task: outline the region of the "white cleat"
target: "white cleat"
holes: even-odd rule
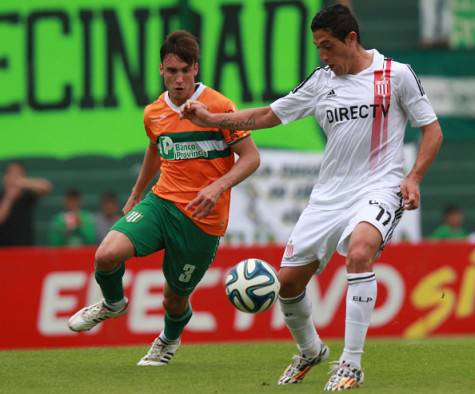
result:
[[[107,308],[102,299],[102,301],[84,308],[75,313],[68,321],[68,326],[71,330],[76,332],[89,331],[98,324],[107,319],[114,317],[118,317],[127,313],[128,305],[127,302],[124,308],[118,311],[113,311]]]
[[[350,389],[357,388],[363,383],[364,379],[364,374],[361,368],[350,362],[342,361],[341,363],[337,362],[332,363],[331,376],[324,388],[324,391],[335,391],[346,390]]]
[[[180,341],[173,343],[169,343],[163,340],[158,336],[154,341],[152,345],[145,356],[136,364],[139,366],[158,366],[167,365],[170,361],[177,351],[180,345]]]
[[[313,366],[317,365],[328,358],[330,353],[329,349],[326,345],[322,343],[322,347],[319,354],[315,357],[310,359],[306,358],[302,355],[295,355],[292,360],[292,362],[286,369],[281,376],[278,381],[278,385],[295,384],[300,383]]]

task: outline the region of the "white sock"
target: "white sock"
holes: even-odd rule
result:
[[[116,312],[122,310],[125,306],[127,304],[127,300],[125,297],[120,300],[120,301],[109,303],[104,300],[103,302],[106,307],[112,311]]]
[[[312,320],[311,311],[311,303],[305,292],[296,297],[290,298],[285,298],[279,297],[280,306],[283,314],[285,322],[295,341],[296,342],[301,355],[307,358],[312,358],[318,355],[321,349],[321,341],[314,324]]]
[[[363,351],[364,344],[373,309],[376,301],[377,293],[377,284],[374,272],[365,272],[367,273],[347,274],[348,285],[346,303],[345,340],[345,344],[343,352],[339,361],[351,361],[361,369],[361,358]]]
[[[180,339],[172,340],[166,337],[164,330],[163,329],[159,335],[160,339],[167,344],[173,345],[178,343]]]

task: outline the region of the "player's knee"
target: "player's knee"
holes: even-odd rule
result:
[[[346,263],[347,271],[351,273],[368,272],[372,271],[372,257],[369,249],[363,245],[352,248],[348,253]]]
[[[101,244],[96,251],[95,258],[95,270],[106,272],[114,270],[118,264],[120,264],[122,261],[117,255],[112,247],[105,245]]]
[[[279,278],[280,283],[280,287],[279,296],[283,298],[291,298],[295,297],[299,295],[303,292],[305,287],[301,288],[303,287],[297,282],[292,281],[288,278],[285,276]]]
[[[319,263],[316,260],[315,262],[299,267],[282,267],[278,274],[280,285],[280,289],[279,296],[283,298],[293,298],[301,295],[304,291],[309,281],[314,274],[318,267]]]

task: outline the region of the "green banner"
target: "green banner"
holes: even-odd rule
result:
[[[159,71],[159,48],[166,34],[181,27],[185,23],[199,37],[202,49],[200,80],[231,98],[241,108],[265,105],[286,94],[317,66],[317,53],[312,43],[309,25],[320,4],[319,0],[285,1],[237,0],[142,1],[80,0],[75,1],[31,0],[14,1],[8,0],[0,4],[0,131],[1,135],[0,158],[36,156],[51,156],[63,158],[85,154],[103,154],[117,157],[145,150],[147,139],[142,125],[143,107],[157,98],[163,89]],[[311,117],[290,125],[278,127],[271,132],[263,131],[252,133],[259,146],[303,150],[322,150],[324,143],[321,133]],[[185,10],[179,5],[188,4],[189,9]]]
[[[452,0],[451,4],[452,18],[452,24],[450,40],[450,44],[452,48],[475,48],[475,0]]]

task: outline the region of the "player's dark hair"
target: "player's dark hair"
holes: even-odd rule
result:
[[[200,55],[199,45],[196,37],[188,31],[183,30],[179,30],[168,35],[161,47],[160,52],[160,58],[162,63],[168,54],[174,54],[186,63],[190,65],[198,62]]]
[[[353,30],[357,35],[357,39],[358,43],[361,43],[358,23],[355,17],[351,12],[349,8],[341,4],[337,4],[323,9],[314,16],[311,25],[312,32],[322,29],[331,33],[331,35],[343,42],[349,33]]]

